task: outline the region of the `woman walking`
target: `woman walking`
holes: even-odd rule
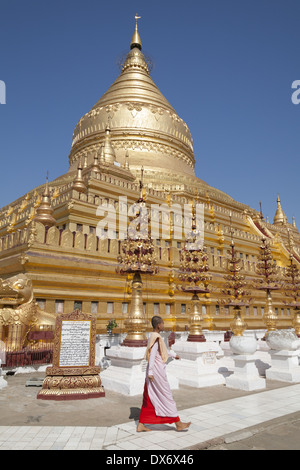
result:
[[[151,431],[145,424],[167,424],[175,423],[177,431],[181,431],[188,428],[191,423],[184,423],[179,419],[177,408],[173,398],[166,374],[166,362],[170,356],[176,359],[180,359],[174,352],[168,350],[160,333],[164,328],[164,323],[162,318],[158,316],[154,316],[151,322],[153,327],[153,331],[149,338],[145,357],[148,362],[146,373],[146,377],[144,389],[143,401],[137,432]]]

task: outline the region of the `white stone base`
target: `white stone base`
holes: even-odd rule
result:
[[[266,380],[260,376],[257,368],[255,362],[257,358],[253,355],[233,355],[234,365],[234,373],[226,378],[226,385],[228,388],[241,389],[239,390],[250,391],[257,390],[266,388]]]
[[[293,351],[282,350],[280,351],[270,350],[269,353],[271,357],[271,368],[266,370],[266,375],[267,379],[293,383],[297,383],[300,382],[300,369],[298,355],[299,357],[299,350]]]
[[[111,363],[111,365],[104,371],[100,375],[102,383],[105,389],[114,391],[121,394],[131,396],[142,395],[144,390],[146,368],[147,366],[147,362],[144,358],[146,347],[134,347],[116,346],[107,350],[106,354]],[[167,375],[171,390],[172,389],[178,389],[179,385],[178,380],[168,372],[169,365],[167,365]]]
[[[216,356],[219,349],[215,343],[211,342],[197,343],[199,342],[184,342],[177,342],[171,347],[181,359],[173,361],[168,367],[170,372],[177,377],[180,385],[185,385],[197,388],[201,388],[206,387],[224,384],[225,382],[223,375],[218,372],[219,365]]]
[[[7,382],[1,374],[0,376],[0,390],[5,388],[8,385]]]

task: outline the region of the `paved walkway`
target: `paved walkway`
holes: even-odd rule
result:
[[[87,426],[41,426],[37,425],[7,426],[0,426],[0,450],[116,450],[159,450],[163,451],[172,450],[190,449],[201,444],[232,433],[246,430],[250,427],[292,414],[300,412],[300,384],[296,384],[239,397],[184,409],[180,410],[180,416],[183,421],[192,421],[189,431],[176,432],[174,425],[153,426],[153,431],[140,434],[136,433],[136,422],[132,421],[107,427]]]

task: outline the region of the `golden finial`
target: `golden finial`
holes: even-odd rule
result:
[[[125,159],[125,165],[124,165],[126,170],[129,170],[129,154],[128,150],[126,150]]]
[[[131,40],[130,48],[132,49],[135,47],[136,47],[141,50],[142,49],[142,45],[140,37],[138,31],[138,20],[142,18],[136,14],[135,17],[136,22],[135,31]]]
[[[36,215],[33,220],[34,220],[43,224],[46,226],[50,227],[56,225],[56,221],[52,214],[53,214],[53,210],[51,206],[51,200],[49,188],[48,176],[48,172],[47,170],[46,183],[44,190],[42,194],[42,199],[41,203],[37,209],[36,214]]]
[[[72,188],[80,193],[85,193],[87,189],[86,185],[82,176],[82,168],[83,170],[82,162],[81,158],[80,158],[77,170],[77,175],[74,180],[72,187]]]
[[[115,152],[112,146],[111,142],[110,131],[111,133],[111,128],[109,124],[109,119],[106,127],[105,132],[104,149],[103,147],[104,155],[104,159],[106,163],[113,164],[116,160]]]
[[[261,200],[260,203],[260,218],[263,219],[262,204]]]
[[[92,165],[91,170],[97,173],[100,173],[101,170],[100,169],[98,155],[97,150],[94,155],[94,159],[93,166]]]

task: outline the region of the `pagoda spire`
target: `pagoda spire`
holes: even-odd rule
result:
[[[292,226],[297,229],[297,226],[295,220],[295,216],[293,216],[292,221],[293,219]]]
[[[284,225],[287,223],[287,219],[285,214],[281,206],[281,202],[278,194],[277,201],[277,208],[276,213],[274,217],[274,222],[273,220],[274,225]]]
[[[41,223],[46,226],[51,227],[56,225],[56,220],[53,216],[53,210],[51,204],[51,199],[48,180],[48,171],[47,174],[46,183],[42,197],[42,201],[40,205],[37,210],[37,214],[33,220]]]
[[[82,162],[81,158],[80,158],[77,170],[77,174],[75,178],[73,183],[72,188],[80,193],[85,193],[87,189],[84,180],[82,176],[82,168],[83,170]]]
[[[112,146],[111,141],[110,134],[111,128],[110,130],[109,122],[106,127],[105,133],[105,137],[103,150],[104,154],[104,159],[106,163],[112,164],[116,161],[116,157],[115,152]]]
[[[137,48],[141,50],[142,48],[142,44],[140,36],[138,30],[138,20],[142,18],[136,14],[135,17],[136,22],[135,31],[132,37],[130,47],[132,49],[136,47]]]

